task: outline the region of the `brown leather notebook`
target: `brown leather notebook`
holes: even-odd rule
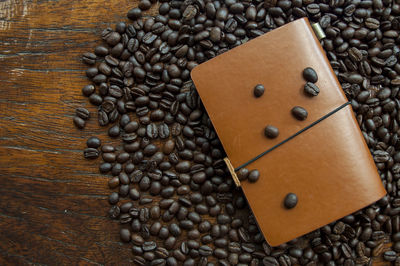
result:
[[[198,92],[233,167],[237,168],[265,151],[286,140],[306,127],[311,127],[307,129],[248,165],[248,169],[259,169],[260,177],[256,183],[242,181],[241,186],[266,241],[273,246],[282,244],[354,212],[382,198],[386,193],[375,165],[355,118],[350,105],[346,105],[347,100],[326,56],[307,19],[299,19],[250,41],[210,60],[196,67],[191,74]],[[308,66],[316,70],[318,77],[316,84],[321,90],[317,97],[308,97],[303,91],[305,81],[301,73]],[[307,120],[299,121],[293,117],[290,110],[295,106],[303,106],[308,112]],[[297,205],[291,209],[286,209],[283,204],[284,198],[289,193],[295,193],[299,199]],[[266,125],[275,125],[279,130],[279,136],[274,139],[265,138],[264,129]],[[254,97],[253,89],[256,84],[263,84],[266,92],[259,98]]]

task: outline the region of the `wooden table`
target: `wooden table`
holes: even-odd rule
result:
[[[0,189],[0,265],[37,263],[42,264],[132,264],[132,255],[129,245],[122,245],[119,240],[118,225],[105,216],[108,210],[107,197],[110,191],[107,185],[107,177],[99,174],[97,169],[99,161],[88,161],[83,159],[82,151],[89,136],[94,135],[106,140],[104,129],[98,127],[96,119],[91,119],[83,131],[77,130],[71,123],[75,108],[84,105],[92,112],[96,111],[81,94],[81,88],[89,83],[84,74],[85,66],[81,61],[80,57],[83,52],[90,51],[101,41],[99,36],[103,28],[110,26],[114,27],[115,22],[125,19],[126,11],[137,5],[137,1],[117,0],[81,0],[77,1],[65,0],[1,0],[0,5]]]

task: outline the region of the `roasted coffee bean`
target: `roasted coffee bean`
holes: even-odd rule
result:
[[[91,148],[95,148],[96,149],[100,147],[101,146],[101,142],[99,138],[92,136],[94,137],[91,137],[87,140],[86,145],[87,143],[87,147]]]
[[[109,145],[104,145],[101,147],[101,151],[104,153],[111,153],[115,151],[115,148],[113,146]]]
[[[313,84],[315,83],[307,82],[304,86],[304,91],[307,95],[312,96],[317,96],[319,94],[320,90],[317,85]]]
[[[102,111],[99,111],[98,114],[98,122],[100,126],[104,126],[108,124],[109,122],[109,118],[106,112]]]
[[[115,126],[110,127],[108,131],[108,134],[109,136],[114,138],[119,136],[120,134],[120,129],[119,125],[115,125]]]
[[[395,252],[391,250],[384,252],[383,255],[384,260],[389,261],[391,262],[396,260],[397,257],[396,252]]]
[[[113,153],[103,153],[102,156],[103,160],[106,162],[112,163],[113,162],[116,160],[116,155]]]
[[[249,170],[246,168],[242,168],[238,171],[237,175],[239,179],[239,180],[243,180],[247,179],[249,174]]]
[[[76,116],[84,120],[88,120],[90,117],[90,112],[86,109],[82,107],[80,107],[75,110]]]
[[[139,3],[138,7],[142,10],[144,11],[150,9],[151,5],[151,2],[148,0],[141,0]]]
[[[127,14],[127,17],[132,20],[135,20],[141,17],[142,15],[141,10],[138,8],[134,8],[130,10],[129,10]]]
[[[285,197],[284,201],[284,205],[287,209],[291,209],[295,207],[296,206],[298,201],[297,196],[296,194],[292,193],[288,193]]]
[[[222,259],[227,257],[228,255],[226,251],[226,250],[219,248],[215,249],[214,252],[215,257],[219,258],[217,259]]]
[[[108,183],[108,184],[110,188],[115,188],[119,186],[119,178],[117,177],[113,177],[115,178],[111,178]]]
[[[94,159],[98,158],[99,155],[99,151],[97,149],[93,148],[86,148],[83,153],[85,158],[88,159]]]
[[[206,245],[202,245],[199,249],[199,254],[202,256],[208,257],[208,256],[212,255],[213,251],[214,250],[210,247]]]
[[[395,242],[392,247],[392,248],[395,252],[399,252],[400,250],[400,242]]]
[[[144,242],[142,245],[142,247],[143,251],[147,252],[149,251],[153,251],[157,248],[157,244],[153,241],[146,241],[148,242]]]
[[[147,126],[146,131],[147,135],[150,139],[154,139],[158,137],[158,126],[157,128],[156,124],[152,123],[148,125]]]
[[[308,113],[305,108],[298,106],[296,106],[292,108],[291,112],[294,117],[299,120],[302,121],[306,119],[308,115]]]
[[[86,76],[89,78],[93,79],[98,73],[98,68],[94,67],[91,67],[87,69],[86,72]]]
[[[85,119],[84,121],[81,117],[75,116],[74,115],[73,121],[75,125],[77,128],[82,129],[85,127]]]
[[[313,68],[309,67],[308,67],[303,70],[303,78],[307,81],[312,83],[316,83],[318,80],[318,76],[316,72]]]
[[[113,205],[117,203],[119,201],[119,197],[118,193],[114,192],[110,194],[109,197],[109,203]]]
[[[255,97],[257,98],[261,97],[264,93],[265,89],[263,85],[262,84],[258,84],[254,87],[254,91],[253,92]]]
[[[87,96],[88,97],[92,94],[94,93],[95,89],[96,88],[92,85],[87,85],[83,87],[82,90],[83,95]]]
[[[118,217],[120,214],[120,208],[117,206],[115,205],[110,208],[108,213],[111,218],[114,219],[118,218]]]
[[[96,55],[92,53],[87,52],[83,54],[82,59],[83,62],[89,65],[94,65],[96,61]]]
[[[346,243],[343,243],[341,246],[341,250],[344,257],[348,259],[351,258],[352,254],[351,255],[351,250],[350,246]]]
[[[109,52],[108,48],[102,45],[97,46],[94,50],[94,53],[98,56],[102,57],[106,56]]]
[[[249,182],[253,182],[252,183],[256,182],[259,178],[260,174],[258,170],[254,169],[255,170],[251,170],[248,175],[248,178]]]
[[[264,133],[267,138],[275,138],[279,135],[279,131],[278,128],[275,127],[271,125],[269,125],[265,128]]]

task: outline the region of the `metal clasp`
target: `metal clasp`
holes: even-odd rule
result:
[[[227,166],[229,171],[231,174],[233,180],[236,186],[236,187],[240,187],[241,185],[240,181],[237,176],[235,172],[234,168],[231,163],[229,159],[226,157],[222,160],[224,160]]]

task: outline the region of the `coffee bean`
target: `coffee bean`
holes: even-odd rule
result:
[[[247,179],[249,174],[249,170],[246,168],[242,168],[238,171],[237,175],[240,181],[241,179],[241,181]]]
[[[107,145],[103,145],[101,148],[101,151],[104,153],[111,153],[115,151],[115,148],[113,146],[109,145],[105,144]]]
[[[367,18],[365,21],[365,26],[370,29],[375,30],[378,28],[379,28],[380,23],[377,19],[371,18]]]
[[[131,231],[130,233],[129,229],[127,229],[123,228],[122,230],[121,228],[120,234],[121,240],[124,242],[130,242],[131,235]]]
[[[389,261],[391,262],[396,260],[397,257],[396,252],[395,252],[391,250],[384,252],[383,255],[384,260]]]
[[[310,67],[308,67],[303,70],[303,78],[307,81],[312,83],[316,83],[318,80],[318,76],[314,69]]]
[[[84,152],[84,157],[87,159],[94,159],[98,158],[99,154],[98,150],[94,148],[85,148],[83,154]]]
[[[285,208],[290,209],[294,208],[297,204],[298,201],[297,196],[297,195],[293,193],[289,193],[285,196],[284,203]]]
[[[83,54],[82,59],[83,62],[89,65],[94,65],[96,61],[96,55],[92,53],[87,52]]]
[[[199,249],[199,254],[202,256],[208,257],[208,256],[212,255],[213,251],[214,250],[210,247],[206,245],[202,245]]]
[[[215,257],[219,258],[217,259],[222,259],[227,257],[228,255],[226,251],[226,250],[219,248],[215,249],[214,252]]]
[[[113,205],[117,203],[119,201],[119,197],[118,193],[114,192],[110,194],[109,197],[109,203]]]
[[[75,116],[74,115],[73,121],[75,125],[77,128],[82,129],[85,127],[85,119],[84,121],[81,117]]]
[[[183,20],[185,21],[189,21],[195,17],[197,13],[197,8],[193,5],[188,5],[184,11],[182,15],[183,16]]]
[[[102,45],[97,46],[94,50],[94,53],[98,56],[102,57],[106,56],[109,52],[108,48]]]
[[[142,249],[146,252],[149,251],[153,251],[157,248],[157,244],[153,241],[146,241],[148,242],[144,242],[142,245]]]
[[[267,138],[276,138],[279,134],[279,130],[275,127],[271,125],[269,125],[265,128],[264,133]]]
[[[254,169],[255,170],[251,170],[248,175],[248,178],[249,182],[253,182],[252,183],[256,182],[259,178],[260,174],[258,170]]]
[[[110,171],[112,167],[112,164],[108,163],[103,163],[101,164],[100,164],[99,168],[100,172],[104,174]]]
[[[269,256],[267,256],[263,258],[263,264],[265,265],[278,266],[279,264],[277,260],[273,257]]]
[[[88,120],[90,117],[90,112],[86,109],[82,107],[80,107],[75,110],[76,116],[84,120]]]
[[[144,11],[150,9],[151,5],[151,2],[148,0],[141,0],[139,3],[138,7],[142,10]]]
[[[353,61],[359,62],[362,61],[363,57],[363,55],[361,51],[355,47],[352,47],[348,50],[349,56]]]
[[[265,89],[263,85],[259,84],[254,87],[254,92],[253,92],[255,97],[257,98],[261,97],[264,93]]]
[[[108,131],[108,134],[109,136],[114,138],[119,136],[120,134],[120,129],[119,125],[115,125],[115,126],[110,127]]]
[[[307,95],[312,96],[317,96],[319,94],[320,90],[317,85],[314,84],[310,82],[307,82],[304,86],[304,91]]]
[[[308,113],[304,108],[299,106],[296,106],[292,108],[291,112],[294,117],[299,120],[302,121],[306,119],[308,115]]]
[[[102,111],[99,111],[98,114],[98,122],[100,126],[104,126],[108,124],[109,122],[109,118],[106,112]]]
[[[101,142],[99,138],[92,136],[94,137],[91,137],[87,140],[86,145],[87,143],[87,147],[91,148],[95,148],[96,149],[100,147],[101,146]]]
[[[103,153],[102,156],[104,161],[106,162],[110,162],[110,163],[115,161],[116,159],[116,155],[113,153]]]
[[[120,182],[119,183],[119,179],[118,177],[114,177],[110,179],[108,183],[109,187],[111,188],[115,188],[119,186]]]
[[[158,126],[157,128],[156,124],[152,123],[148,125],[147,126],[146,131],[147,135],[150,139],[154,139],[158,137]]]
[[[120,214],[120,208],[117,206],[116,205],[112,206],[109,210],[108,215],[109,213],[110,218],[114,219],[118,218],[118,217]]]
[[[127,14],[127,17],[132,20],[135,20],[141,17],[142,14],[140,9],[138,8],[134,8],[130,10],[129,10]]]

